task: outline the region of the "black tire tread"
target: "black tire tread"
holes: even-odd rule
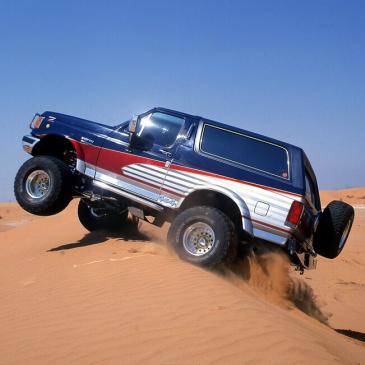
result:
[[[43,216],[53,215],[58,213],[67,207],[72,198],[72,175],[67,165],[63,162],[55,157],[42,155],[31,158],[24,163],[18,171],[14,183],[14,193],[17,201],[22,208],[32,214]],[[52,196],[47,197],[41,204],[34,204],[24,197],[23,186],[24,179],[31,171],[41,167],[46,168],[51,168],[54,175],[54,190]]]
[[[113,230],[111,231],[119,230],[125,226],[127,222],[130,226],[134,225],[138,226],[138,222],[134,224],[132,220],[128,222],[128,212],[121,214],[112,214],[97,218],[91,214],[89,205],[85,201],[81,199],[78,205],[78,215],[80,223],[89,231],[91,232],[99,230]]]
[[[223,262],[232,262],[236,257],[238,244],[236,231],[233,223],[228,216],[218,209],[210,206],[197,206],[195,207],[189,208],[180,213],[173,221],[170,227],[167,237],[168,241],[173,247],[179,256],[184,260],[207,267],[214,267]],[[210,256],[208,260],[201,261],[190,259],[186,256],[185,251],[181,249],[180,244],[176,237],[180,237],[181,232],[187,220],[200,216],[209,216],[223,222],[223,236],[226,238],[220,248],[214,256]]]

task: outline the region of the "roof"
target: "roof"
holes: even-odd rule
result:
[[[170,114],[173,114],[177,116],[186,117],[192,119],[201,120],[212,125],[218,126],[218,127],[231,130],[235,132],[243,134],[248,136],[266,141],[271,143],[280,145],[290,150],[295,149],[299,152],[303,153],[303,150],[299,147],[283,141],[279,140],[263,135],[253,132],[240,128],[227,124],[208,119],[203,117],[182,112],[166,108],[160,107],[156,107],[146,112],[148,113],[154,111],[158,111]]]

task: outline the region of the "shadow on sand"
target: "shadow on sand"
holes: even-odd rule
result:
[[[65,244],[49,249],[47,252],[61,251],[66,250],[78,248],[101,243],[105,242],[109,239],[113,238],[114,239],[121,240],[129,242],[138,241],[150,241],[150,238],[142,232],[139,232],[137,228],[131,224],[131,226],[124,227],[124,229],[119,231],[107,231],[103,230],[91,232],[84,235],[81,239],[76,242]]]
[[[362,342],[365,342],[365,333],[355,331],[347,329],[333,329],[337,332],[348,337],[355,339]]]

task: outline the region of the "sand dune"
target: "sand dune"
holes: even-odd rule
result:
[[[342,200],[350,204],[357,205],[365,205],[365,188],[348,188],[350,189],[338,190],[329,190],[321,191],[321,198],[322,202],[326,205],[329,201],[334,200]]]
[[[165,248],[164,231],[143,223],[139,233],[110,237],[106,233],[88,234],[77,221],[76,202],[58,216],[42,218],[31,217],[12,204],[0,205],[1,249],[0,288],[0,364],[260,364],[365,364],[365,343],[338,333],[333,329],[352,330],[348,335],[361,337],[365,330],[365,249],[363,243],[365,228],[365,210],[358,209],[353,234],[341,257],[334,261],[321,259],[317,270],[300,277],[297,273],[291,273],[292,280],[287,276],[285,263],[279,257],[269,258],[264,264],[269,266],[272,277],[268,278],[260,271],[261,265],[251,260],[251,280],[243,279],[239,272],[212,273],[180,261]],[[295,283],[290,299],[283,290],[288,280]],[[309,316],[297,308],[295,304],[323,321],[328,318],[327,325]],[[325,192],[326,198],[342,197],[342,192]],[[365,188],[356,192],[361,203]]]

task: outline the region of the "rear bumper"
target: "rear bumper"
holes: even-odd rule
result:
[[[33,135],[24,135],[22,141],[24,151],[30,154],[32,154],[33,149],[36,144],[38,143],[40,139],[32,136]]]

